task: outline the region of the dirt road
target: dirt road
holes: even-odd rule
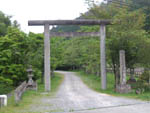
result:
[[[66,113],[70,112],[79,113],[131,113],[150,113],[150,105],[149,103],[133,99],[129,99],[120,97],[116,97],[109,95],[96,92],[90,89],[83,83],[79,77],[74,74],[76,73],[71,72],[57,71],[65,76],[65,78],[57,93],[55,97],[51,98],[46,97],[42,99],[40,105],[37,109],[37,111],[47,111],[43,113],[50,113],[54,112],[57,113],[61,113],[65,112]]]

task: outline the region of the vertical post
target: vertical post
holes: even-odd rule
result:
[[[0,95],[0,108],[4,106],[7,106],[7,95]]]
[[[46,92],[50,91],[51,88],[50,83],[51,85],[50,76],[50,37],[49,28],[49,24],[45,24],[44,27],[44,72],[45,86],[45,90]]]
[[[124,50],[120,50],[119,52],[120,56],[120,85],[119,83],[116,87],[116,92],[121,93],[127,93],[131,92],[131,86],[127,84],[126,83],[126,67],[125,63],[126,65],[125,60],[125,51]]]
[[[126,83],[126,71],[125,58],[125,51],[124,50],[120,50],[120,83],[121,85],[125,85]]]
[[[101,24],[100,29],[100,40],[101,38],[100,45],[100,52],[101,58],[100,59],[101,63],[100,61],[101,65],[101,87],[104,91],[107,87],[107,83],[106,70],[106,60],[105,49],[105,45],[106,31],[106,25],[105,24]]]

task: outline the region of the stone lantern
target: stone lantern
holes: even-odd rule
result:
[[[27,89],[32,90],[36,90],[37,91],[38,86],[36,81],[32,81],[34,80],[32,79],[34,75],[33,74],[32,66],[30,65],[28,69],[27,68],[28,78]]]
[[[28,85],[31,86],[35,83],[34,82],[32,78],[33,76],[33,72],[31,64],[27,70],[28,76]]]

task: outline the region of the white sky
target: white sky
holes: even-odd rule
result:
[[[75,18],[80,16],[80,14],[85,12],[87,11],[87,7],[85,4],[85,0],[1,0],[0,3],[0,11],[1,11],[6,14],[9,15],[13,16],[12,20],[17,20],[20,24],[23,31],[28,33],[29,31],[37,33],[42,33],[43,31],[43,27],[32,26],[28,26],[28,20],[48,20],[67,19],[75,19]],[[103,1],[101,0],[94,0],[97,1]]]

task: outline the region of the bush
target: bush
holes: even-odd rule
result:
[[[149,84],[150,75],[149,71],[146,71],[140,76],[139,77],[136,84],[136,89],[144,89],[144,91],[150,91],[150,82]]]
[[[4,77],[0,77],[0,94],[6,94],[12,91],[13,87],[12,88],[13,81],[9,79],[5,79]]]

